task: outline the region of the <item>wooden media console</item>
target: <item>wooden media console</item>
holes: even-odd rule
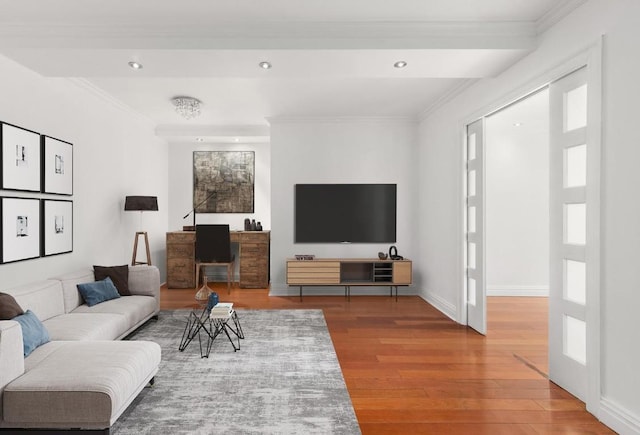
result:
[[[292,286],[298,286],[300,290],[300,298],[302,298],[302,290],[304,286],[341,286],[345,288],[345,296],[350,299],[351,286],[389,286],[391,296],[394,288],[397,301],[398,287],[412,285],[412,261],[407,259],[399,260],[328,258],[323,258],[308,260],[298,260],[294,258],[289,258],[286,266],[287,278],[287,285]]]

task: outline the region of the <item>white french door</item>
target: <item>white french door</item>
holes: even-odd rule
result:
[[[583,401],[587,401],[589,354],[588,350],[589,334],[598,334],[587,320],[587,308],[590,302],[588,294],[598,290],[588,288],[597,285],[597,281],[588,278],[598,265],[596,261],[590,261],[589,253],[597,248],[597,219],[591,218],[598,214],[599,204],[588,193],[589,189],[598,189],[597,177],[592,174],[594,166],[590,164],[593,159],[600,161],[588,139],[588,105],[587,68],[585,67],[550,84],[550,284],[549,307],[549,379]]]
[[[486,334],[486,291],[484,257],[484,235],[485,231],[484,222],[484,118],[467,125],[466,181],[467,179],[466,196],[466,288],[467,324],[481,334]]]

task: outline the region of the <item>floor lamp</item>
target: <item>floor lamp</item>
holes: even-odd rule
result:
[[[147,232],[145,231],[138,231],[135,235],[133,251],[131,265],[133,266],[143,264],[151,265],[151,258]],[[142,213],[145,211],[158,211],[157,197],[153,196],[126,196],[124,211],[140,211],[140,223],[139,228],[142,229]],[[141,262],[137,261],[137,256],[138,240],[141,235],[143,236],[146,249],[146,262]]]

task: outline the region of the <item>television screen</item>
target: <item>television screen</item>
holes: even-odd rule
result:
[[[396,239],[396,184],[296,184],[295,189],[295,243],[394,243]]]

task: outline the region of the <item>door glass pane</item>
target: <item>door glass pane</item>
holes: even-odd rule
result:
[[[565,187],[586,186],[586,174],[587,164],[586,160],[587,154],[587,145],[580,145],[565,149],[564,154],[565,162]]]
[[[576,204],[565,204],[565,223],[564,227],[565,233],[565,243],[571,244],[582,245],[586,244],[586,204],[582,203],[578,203]]]
[[[468,257],[468,267],[472,269],[476,269],[476,244],[474,243],[468,243],[467,251]]]
[[[468,213],[467,220],[468,218],[467,227],[469,233],[475,233],[476,231],[476,207],[469,207],[468,209]]]
[[[584,305],[586,302],[586,266],[585,262],[570,260],[564,260],[565,281],[564,279],[565,286],[565,290],[564,294],[566,299]]]
[[[476,194],[476,170],[473,170],[468,172],[468,196],[475,196]]]
[[[468,160],[474,160],[476,157],[476,133],[474,133],[468,136]]]
[[[587,85],[585,84],[564,94],[564,131],[566,132],[587,126]]]
[[[476,302],[476,282],[474,279],[470,278],[468,280],[468,303],[475,306]]]
[[[586,364],[586,322],[564,314],[564,351],[565,355],[582,364]]]

